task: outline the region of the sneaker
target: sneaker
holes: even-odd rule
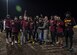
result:
[[[7,38],[6,39],[6,43],[9,44],[9,42]]]
[[[11,45],[15,44],[13,43],[12,41]]]
[[[14,42],[17,43],[17,41]]]
[[[59,42],[56,42],[56,44],[59,44]]]
[[[9,42],[11,42],[11,38],[9,38]]]

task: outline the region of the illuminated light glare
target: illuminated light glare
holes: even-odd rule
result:
[[[22,10],[21,6],[17,5],[16,6],[16,10],[19,12],[23,11]]]

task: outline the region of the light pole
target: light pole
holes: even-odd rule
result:
[[[8,0],[6,0],[6,4],[7,14],[8,16]]]

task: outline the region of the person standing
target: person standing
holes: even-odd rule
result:
[[[52,46],[54,46],[56,42],[55,37],[56,39],[56,22],[54,18],[54,16],[51,16],[49,29],[50,29],[51,37],[52,42]]]
[[[34,31],[35,41],[38,42],[38,28],[39,20],[39,16],[36,16],[34,20]]]
[[[4,21],[5,25],[4,26],[6,27],[4,27],[6,34],[6,42],[8,45],[10,41],[11,43],[11,20],[10,15],[7,15],[5,22]]]
[[[66,43],[65,47],[66,47],[70,50],[72,50],[73,42],[73,34],[74,36],[73,26],[75,25],[75,21],[74,18],[72,18],[70,13],[68,12],[67,11],[66,16],[64,20],[65,26],[65,39]],[[69,39],[71,41],[68,41],[68,37]],[[68,44],[69,42],[70,44],[71,45]]]
[[[30,42],[32,40],[33,43],[35,41],[34,30],[34,23],[32,17],[29,17],[29,38]]]
[[[22,16],[19,16],[19,32],[20,30],[19,35],[19,42],[22,46],[23,39],[22,41],[23,35],[22,28],[22,24],[21,23],[23,19]]]
[[[44,22],[43,26],[44,30],[44,38],[43,36],[44,40],[45,44],[46,44],[48,40],[49,28],[49,21],[47,16],[44,17]]]
[[[43,35],[44,33],[43,28],[44,30],[43,25],[44,23],[42,18],[39,18],[38,30],[38,35],[39,43],[42,44],[44,40]]]
[[[58,40],[57,44],[61,47],[63,47],[63,42],[64,30],[64,24],[60,17],[58,16],[56,27]]]
[[[13,43],[17,44],[18,43],[18,39],[19,29],[19,22],[17,17],[15,17],[13,21],[12,19],[11,25],[12,29],[12,41],[11,45],[15,44]]]
[[[28,21],[27,16],[24,16],[23,20],[21,22],[23,35],[22,40],[23,43],[27,43],[28,41],[28,23],[29,25]]]

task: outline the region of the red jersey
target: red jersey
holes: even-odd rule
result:
[[[34,22],[33,21],[29,23],[29,29],[32,30],[34,29]]]
[[[64,24],[62,21],[57,21],[57,32],[59,33],[63,32],[63,28]]]
[[[11,22],[12,24],[12,32],[19,32],[19,21],[17,20],[15,20]]]
[[[50,31],[53,31],[51,32],[55,31],[56,27],[55,24],[56,26],[56,21],[54,20],[50,20]]]
[[[5,22],[5,28],[11,28],[11,19],[6,19]]]
[[[23,20],[21,21],[22,27],[22,29],[28,29],[28,21],[27,20]]]

